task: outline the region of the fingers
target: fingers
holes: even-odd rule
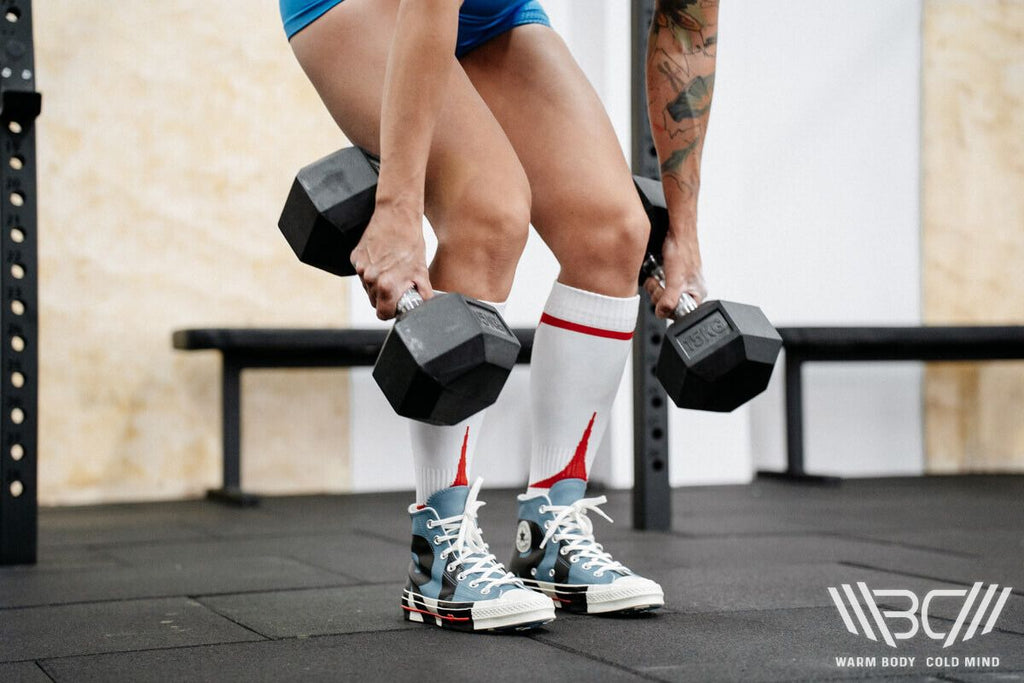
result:
[[[661,288],[657,281],[653,278],[647,278],[643,283],[643,289],[648,294],[652,301],[656,303],[658,296],[660,298]]]
[[[655,304],[655,315],[660,318],[667,319],[673,319],[675,310],[679,297],[678,293],[671,295],[665,291]]]
[[[706,289],[702,278],[691,278],[678,285],[670,285],[664,290],[657,281],[649,277],[642,286],[655,306],[655,315],[660,318],[667,319],[675,318],[675,312],[681,298],[681,293],[685,292],[693,298],[698,305],[706,298]]]
[[[396,317],[398,301],[411,286],[410,280],[401,278],[390,273],[385,273],[377,278],[371,288],[376,298],[371,302],[375,308],[378,319],[387,320]]]
[[[373,265],[366,265],[357,250],[353,252],[352,261],[357,274],[367,294],[370,304],[375,310],[377,318],[381,320],[389,320],[396,316],[398,303],[404,293],[414,287],[425,301],[432,298],[433,292],[426,267],[415,268],[413,273],[409,278],[400,274],[399,269],[383,270]]]

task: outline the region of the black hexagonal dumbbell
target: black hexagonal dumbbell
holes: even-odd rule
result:
[[[399,300],[397,321],[388,335],[373,369],[373,376],[397,414],[432,424],[455,424],[495,402],[519,354],[520,343],[494,307],[455,293],[441,294],[425,302],[413,288]],[[337,275],[355,275],[349,258],[374,213],[378,165],[375,159],[354,146],[329,155],[299,170],[279,220],[279,227],[301,261]]]
[[[699,305],[684,292],[673,316],[675,320],[668,328],[659,353],[657,376],[671,399],[679,407],[718,412],[729,412],[765,391],[782,345],[781,337],[758,307],[734,302],[710,300]],[[661,252],[668,227],[668,215],[661,182],[636,176],[635,183],[651,222],[651,234],[639,281],[654,278],[664,288],[664,273],[660,264]]]

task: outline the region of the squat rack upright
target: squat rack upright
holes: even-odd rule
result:
[[[35,90],[34,57],[30,0],[4,0],[0,6],[0,132],[2,140],[0,215],[0,255],[2,259],[0,325],[3,338],[0,344],[0,405],[0,551],[0,564],[35,564],[37,552],[37,385],[38,380],[37,233],[36,162],[34,122],[40,112],[41,96]]]

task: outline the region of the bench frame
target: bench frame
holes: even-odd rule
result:
[[[761,471],[758,476],[782,478],[793,481],[835,483],[839,478],[807,474],[805,467],[803,412],[803,365],[809,362],[844,361],[872,362],[885,361],[925,361],[930,362],[1019,360],[1024,359],[1024,326],[920,326],[912,327],[779,327],[785,351],[785,401],[787,468],[783,472]]]
[[[241,506],[257,505],[259,497],[244,491],[241,486],[241,442],[242,414],[241,377],[243,369],[252,368],[366,367],[373,365],[388,330],[375,329],[188,329],[174,332],[172,341],[174,348],[184,350],[219,350],[222,355],[222,486],[207,491],[208,498]],[[528,363],[532,352],[533,329],[513,329],[522,346],[516,363]],[[304,341],[300,345],[294,341],[297,337]]]

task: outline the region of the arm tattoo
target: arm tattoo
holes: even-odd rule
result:
[[[698,160],[710,107],[715,77],[714,64],[717,41],[717,0],[657,0],[656,12],[651,27],[647,58],[649,79],[654,79],[659,95],[651,100],[652,121],[667,135],[671,146],[662,164],[662,175],[673,179],[681,188],[695,192],[699,181],[697,170],[685,168],[686,163],[696,151]]]

